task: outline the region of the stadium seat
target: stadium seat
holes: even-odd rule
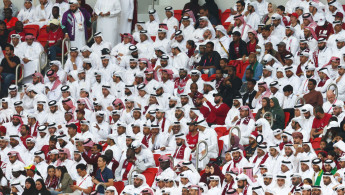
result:
[[[159,164],[159,159],[161,155],[162,154],[153,154],[155,162],[155,164],[158,168]]]
[[[230,15],[231,14],[231,10],[230,9],[226,9],[222,15],[221,16],[221,22],[224,27],[225,23],[225,22]]]
[[[145,176],[146,180],[146,183],[150,186],[152,186],[153,183],[156,175],[158,171],[158,168],[149,168],[147,169],[143,172],[141,173]]]
[[[226,127],[217,127],[213,129],[216,131],[218,139],[219,138],[223,136],[226,135],[227,129]]]
[[[151,36],[152,41],[155,41],[156,40],[156,36]]]
[[[39,25],[27,25],[25,26],[24,27],[24,31],[26,34],[29,33],[33,34],[34,37],[38,37],[37,36],[39,32],[39,28],[40,29]]]
[[[174,10],[174,16],[179,22],[181,20],[182,16],[182,10]]]
[[[290,113],[288,112],[284,112],[285,118],[285,127],[286,127],[289,121],[290,115]]]
[[[46,42],[47,44],[48,38],[47,26],[46,25],[42,27],[39,31],[38,38],[37,36],[37,41],[41,43],[42,46],[45,46]]]
[[[116,182],[113,182],[113,184],[116,189],[119,195],[120,193],[121,195],[121,193],[123,190],[125,186],[124,187],[124,182],[120,181]]]

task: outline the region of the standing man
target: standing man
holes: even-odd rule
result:
[[[120,23],[119,28],[119,33],[123,34],[126,33],[131,33],[131,29],[133,17],[134,11],[134,0],[120,0],[121,2],[121,13],[119,23]]]
[[[5,57],[6,58],[2,59],[0,66],[0,72],[2,80],[1,87],[1,93],[0,97],[7,97],[8,93],[8,89],[13,79],[14,81],[15,77],[15,69],[18,64],[20,64],[20,59],[16,56],[14,54],[14,48],[12,45],[8,44],[5,48]]]
[[[87,34],[87,27],[91,26],[90,14],[84,9],[83,8],[79,8],[79,4],[77,0],[69,0],[70,8],[70,9],[63,14],[62,21],[61,20],[62,25],[62,29],[65,34],[65,38],[69,38],[71,41],[71,47],[73,47],[82,48],[85,44],[86,46]]]
[[[105,41],[110,42],[112,47],[118,44],[120,40],[119,37],[121,36],[119,35],[118,22],[119,16],[121,12],[121,7],[120,0],[97,0],[95,7],[95,12],[98,17],[97,22],[97,32],[101,32],[103,34],[104,40]]]

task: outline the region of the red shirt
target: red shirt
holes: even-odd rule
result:
[[[186,136],[187,142],[189,145],[190,149],[191,149],[195,148],[198,142],[198,139],[199,133],[198,133],[194,136],[191,135],[191,133],[188,133]]]
[[[48,34],[48,41],[49,47],[50,47],[55,44],[60,40],[62,40],[64,35],[62,29],[60,28],[58,28],[58,30],[54,32],[50,31]]]
[[[316,132],[318,132],[324,129],[324,127],[328,125],[329,121],[329,119],[333,116],[327,113],[325,113],[325,115],[322,119],[318,119],[315,117],[313,121],[312,128],[315,129]],[[319,137],[319,136],[320,135],[316,136]]]
[[[248,54],[253,53],[257,52],[256,51],[256,47],[257,43],[256,42],[252,43],[249,42],[247,45],[247,48]]]
[[[315,32],[318,38],[323,37],[327,38],[327,40],[329,36],[334,33],[333,27],[331,23],[327,23],[329,24],[322,26],[318,26],[315,28]]]
[[[220,125],[224,125],[225,123],[225,119],[229,110],[230,110],[229,106],[227,104],[223,103],[219,106],[216,107],[212,105],[208,100],[207,102],[206,102],[210,109],[211,109],[211,114],[212,112],[215,116],[215,119],[214,124]]]
[[[11,28],[15,26],[15,23],[19,20],[15,17],[12,17],[11,20],[8,21],[6,18],[4,21],[6,24],[7,29]]]

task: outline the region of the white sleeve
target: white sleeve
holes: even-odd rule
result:
[[[128,19],[132,19],[131,20],[133,19],[134,5],[134,0],[129,0],[129,6],[128,15]]]
[[[119,0],[115,0],[114,3],[112,11],[110,11],[110,17],[114,17],[120,14],[121,10],[121,4]]]

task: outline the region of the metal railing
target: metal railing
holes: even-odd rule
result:
[[[332,89],[330,88],[333,87],[334,87],[334,93],[336,97],[334,98],[337,99],[338,97],[338,88],[336,84],[332,83],[328,85],[327,88],[326,92]]]
[[[296,99],[295,106],[299,104],[300,100],[304,101],[303,102],[302,105],[305,105],[306,104],[306,100],[302,97],[299,97]]]
[[[206,157],[208,154],[208,145],[206,141],[202,140],[198,142],[196,148],[196,169],[198,169],[199,161],[201,161],[206,158]],[[199,157],[199,150],[200,144],[203,144],[201,143],[205,144],[205,149],[206,151],[205,155],[200,158]]]
[[[46,51],[42,51],[39,56],[39,67],[37,71],[37,72],[41,72],[47,65],[48,61],[48,55],[44,52]]]
[[[67,54],[68,55],[70,51],[71,43],[70,39],[66,38],[64,40],[63,38],[62,45],[62,53],[61,57],[62,57],[61,61],[63,69],[64,69],[65,61],[65,55],[67,58]],[[66,53],[65,49],[65,44],[68,44],[66,45],[67,51]]]
[[[18,83],[19,83],[23,80],[24,76],[24,66],[23,64],[19,64],[16,66],[15,77],[15,83],[18,87]],[[20,77],[21,78],[17,78],[19,77],[20,68],[21,68],[21,72],[22,70]]]
[[[274,118],[273,119],[273,114],[270,112],[265,112],[262,117],[266,119],[267,121],[266,116],[266,115],[270,115],[268,117],[271,119],[268,121],[271,127],[273,126]]]
[[[98,183],[95,187],[95,191],[97,191],[99,186],[103,186],[104,188],[104,192],[106,190],[107,186],[106,187],[105,183],[102,182]]]
[[[128,178],[127,176],[128,180],[128,184],[131,185],[132,185],[132,178],[133,180],[132,175],[134,172],[140,172],[140,170],[136,169],[134,169],[132,170],[128,173]]]
[[[241,132],[239,127],[237,126],[235,126],[231,128],[229,132],[229,148],[233,147],[231,145],[232,132],[235,128],[238,132],[239,142],[241,139]]]

